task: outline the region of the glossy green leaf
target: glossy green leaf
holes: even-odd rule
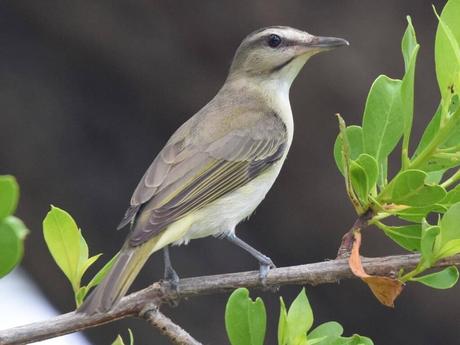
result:
[[[432,205],[445,198],[446,192],[444,188],[438,185],[430,185],[424,184],[428,174],[420,170],[405,170],[394,178],[382,195],[380,199],[383,202],[418,207],[422,207]]]
[[[363,144],[363,140],[362,127],[353,125],[346,127],[345,131],[346,135],[350,148],[350,159],[353,160],[357,159],[359,155],[364,152]],[[344,175],[344,168],[342,154],[342,142],[339,135],[335,141],[334,150],[334,156],[336,164],[340,172]]]
[[[456,187],[447,192],[447,194],[445,198],[441,201],[440,200],[440,204],[444,205],[448,207],[458,202],[460,202],[460,185],[457,185]]]
[[[435,254],[436,256],[436,260],[439,260],[443,258],[452,256],[460,253],[460,239],[453,239],[455,240],[451,240],[444,244],[440,248],[436,250]]]
[[[397,212],[396,215],[401,219],[413,222],[419,223],[431,213],[444,213],[448,209],[443,205],[435,204],[430,206],[420,207],[411,207]]]
[[[288,345],[295,344],[302,344],[302,342],[306,341],[306,336],[307,332],[311,327],[313,323],[313,313],[310,305],[304,288],[303,288],[291,305],[287,314],[288,332]]]
[[[225,323],[228,337],[232,345],[262,345],[264,340],[266,328],[266,315],[265,308],[261,299],[259,298],[253,301],[249,298],[249,291],[243,287],[234,291],[228,300],[225,313]]]
[[[452,240],[460,239],[460,203],[455,203],[457,204],[452,205],[443,216],[439,224],[441,230],[439,235],[436,241],[436,250],[438,251],[447,243]]]
[[[399,245],[405,249],[411,251],[416,252],[420,251],[421,241],[421,234],[422,230],[420,224],[410,224],[412,225],[398,226],[386,226],[384,230],[385,234],[389,237]]]
[[[93,265],[102,254],[101,253],[87,259],[84,263],[80,268],[80,272],[79,273],[81,278],[83,275],[90,266]]]
[[[123,340],[121,336],[119,335],[118,335],[112,344],[113,345],[125,345]]]
[[[19,197],[19,187],[14,177],[9,175],[0,176],[0,220],[1,220],[14,213],[16,209]]]
[[[412,22],[410,15],[406,17],[408,23],[407,27],[402,39],[401,44],[401,50],[403,55],[406,73],[409,69],[410,71],[410,67],[413,57],[416,52],[418,45],[414,28]]]
[[[118,255],[117,253],[116,255],[109,260],[96,274],[90,281],[86,287],[88,292],[91,288],[92,288],[100,284],[101,282],[110,270],[114,263]]]
[[[363,119],[363,139],[365,152],[374,157],[378,163],[382,162],[391,152],[395,147],[401,138],[404,130],[404,120],[401,115],[402,111],[401,87],[402,81],[391,79],[387,76],[381,75],[376,79],[371,88],[366,102]]]
[[[458,93],[460,73],[460,20],[460,0],[449,0],[446,4],[441,14],[435,40],[435,53],[436,73],[441,93],[442,99],[447,99],[449,93]]]
[[[232,293],[227,302],[225,313],[225,323],[227,334],[232,345],[251,345],[251,340],[248,322],[248,305],[249,291],[244,288],[239,288]]]
[[[366,174],[367,182],[367,190],[370,191],[373,189],[377,182],[379,171],[377,161],[371,156],[367,154],[362,154],[358,156],[358,158],[354,161],[358,164],[363,168]]]
[[[121,336],[119,334],[112,344],[113,345],[125,345],[125,343]],[[134,345],[133,333],[132,332],[129,328],[128,330],[129,336],[129,345]]]
[[[402,113],[404,125],[403,146],[403,150],[408,158],[408,148],[413,119],[414,89],[414,84],[415,68],[418,51],[420,46],[418,45],[414,28],[410,16],[407,17],[408,24],[405,33],[403,37],[401,46],[405,65],[405,74],[403,78],[401,87],[402,107]]]
[[[435,241],[440,232],[440,226],[430,226],[425,229],[422,229],[421,246],[420,251],[423,259],[430,267],[434,263],[435,259],[434,246]]]
[[[411,280],[416,281],[433,288],[440,289],[447,289],[453,287],[456,283],[458,281],[459,275],[458,269],[454,265],[446,268],[441,271],[413,278]]]
[[[23,244],[24,238],[28,231],[20,219],[10,216],[0,220],[0,277],[4,276],[14,269],[20,262],[23,256],[24,249]]]
[[[439,130],[442,112],[442,108],[441,105],[439,105],[433,117],[427,126],[421,138],[417,148],[415,152],[415,157],[421,153],[433,139]]]
[[[420,169],[429,172],[443,170],[441,171],[446,171],[447,169],[454,168],[460,165],[460,157],[458,153],[443,153],[439,154],[435,154],[429,157],[420,167]]]
[[[354,161],[351,161],[350,166],[350,177],[353,189],[363,205],[367,204],[367,198],[369,190],[368,187],[369,184],[368,179],[366,172],[363,167]]]
[[[287,345],[288,338],[287,333],[288,333],[287,316],[287,312],[286,307],[284,301],[282,297],[280,297],[280,314],[278,324],[278,345]]]
[[[248,307],[248,321],[252,345],[263,345],[265,337],[266,327],[266,312],[264,304],[261,298],[257,297],[255,301],[249,300]]]
[[[357,336],[356,334],[349,338],[349,342],[344,344],[348,345],[373,345],[373,344],[372,340],[366,337],[358,335]]]
[[[340,337],[343,333],[343,327],[338,323],[334,321],[330,321],[332,322],[327,322],[320,325],[311,331],[308,335],[308,339],[311,340],[311,339],[324,338],[330,337],[333,338]]]
[[[441,181],[444,175],[444,173],[445,171],[440,170],[442,171],[435,171],[427,172],[427,177],[425,181],[425,183],[430,184],[439,184]]]
[[[75,294],[75,300],[77,308],[83,303],[84,299],[88,292],[88,288],[85,286],[82,287],[81,286]]]
[[[70,281],[75,292],[79,291],[80,279],[80,271],[82,266],[81,262],[82,258],[81,251],[84,251],[81,245],[81,238],[80,231],[72,217],[65,211],[56,207],[52,206],[43,222],[43,230],[46,243],[53,258],[57,264]]]

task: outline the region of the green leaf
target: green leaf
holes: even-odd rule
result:
[[[19,187],[14,177],[10,175],[4,175],[0,177],[0,220],[1,220],[14,213],[16,209],[19,197]]]
[[[404,126],[404,120],[401,115],[402,111],[401,88],[402,81],[391,79],[387,76],[381,75],[376,79],[371,88],[366,102],[363,119],[363,139],[365,152],[374,157],[378,163],[381,163],[393,150],[403,134]]]
[[[28,231],[22,222],[17,217],[9,216],[0,221],[0,277],[4,276],[14,269],[20,262],[23,256],[24,247],[23,246],[23,241]]]
[[[350,150],[350,159],[355,160],[364,151],[363,146],[363,140],[362,127],[353,125],[346,127],[345,131],[347,139],[349,144]],[[334,156],[336,164],[340,172],[344,175],[344,167],[342,155],[342,142],[339,135],[335,141],[334,150]]]
[[[440,18],[435,11],[439,21],[435,42],[435,53],[436,73],[441,93],[442,99],[447,99],[449,94],[458,92],[460,72],[460,49],[459,45],[460,39],[460,1],[456,0],[452,0],[447,2],[442,12]]]
[[[439,105],[433,117],[426,128],[419,143],[414,155],[415,157],[421,153],[428,145],[433,139],[439,130],[441,119],[442,111],[442,107],[443,106]]]
[[[125,343],[124,341],[120,335],[118,335],[114,342],[113,341],[112,345],[125,345]],[[130,340],[129,345],[134,345],[133,333],[132,333],[131,329],[128,329],[129,337]]]
[[[101,282],[110,270],[119,254],[117,254],[109,260],[96,274],[91,280],[86,287],[87,291],[101,283]]]
[[[368,204],[367,203],[369,189],[368,191],[368,178],[365,170],[359,164],[354,161],[351,161],[350,166],[350,177],[353,189],[361,202],[362,205]]]
[[[407,161],[408,153],[409,140],[412,126],[413,118],[414,90],[414,84],[415,68],[418,50],[420,46],[418,45],[414,28],[412,24],[411,18],[407,16],[408,25],[402,40],[401,46],[405,65],[405,74],[403,78],[401,87],[402,107],[402,114],[404,121],[403,150],[403,154]]]
[[[410,224],[412,225],[398,226],[385,226],[384,230],[385,234],[389,237],[399,245],[405,249],[411,251],[416,252],[420,251],[421,241],[421,234],[422,230],[420,224]]]
[[[112,344],[113,345],[125,345],[123,340],[121,336],[119,335],[118,335]]]
[[[249,298],[249,291],[244,288],[239,288],[232,293],[227,303],[225,314],[225,323],[228,337],[232,345],[262,345],[264,340],[266,324],[266,314],[264,305],[261,299],[259,298],[253,301]]]
[[[427,177],[425,181],[425,183],[430,184],[439,184],[443,177],[444,173],[444,171],[440,170],[442,171],[435,171],[427,172]]]
[[[288,344],[291,345],[302,344],[302,341],[305,341],[307,332],[311,327],[313,323],[313,313],[310,305],[304,287],[299,294],[293,302],[290,307],[287,315],[288,333]]]
[[[103,254],[101,253],[87,259],[84,263],[82,267],[81,266],[79,274],[81,278],[83,275],[90,266],[96,262],[98,258]]]
[[[343,328],[339,323],[332,321],[331,322],[327,322],[320,325],[313,330],[308,334],[308,338],[309,340],[318,338],[335,337],[340,337],[343,333]]]
[[[372,340],[366,337],[360,336],[356,334],[349,338],[349,343],[345,343],[348,345],[373,345],[373,344]]]
[[[280,314],[278,324],[278,345],[287,345],[288,337],[287,312],[285,304],[283,299],[280,295]]]
[[[43,229],[45,240],[52,257],[71,283],[75,293],[79,290],[81,277],[80,273],[82,266],[81,261],[85,257],[80,254],[83,251],[80,232],[73,218],[65,211],[51,205],[51,209],[48,213],[43,222]]]
[[[460,185],[457,185],[457,186],[449,191],[448,190],[446,197],[439,203],[445,206],[449,207],[458,202],[460,202]]]
[[[431,213],[444,213],[448,209],[443,205],[435,204],[430,206],[420,207],[412,207],[396,212],[396,215],[401,219],[413,222],[419,223]]]
[[[401,49],[403,56],[405,67],[406,73],[410,68],[411,63],[413,59],[413,57],[416,52],[418,44],[416,37],[415,30],[413,26],[412,21],[410,16],[406,16],[408,24],[407,26],[401,42]]]
[[[85,297],[88,292],[88,290],[86,286],[82,286],[84,287],[80,287],[78,291],[75,294],[75,300],[77,308],[81,305],[84,300]]]
[[[429,226],[425,229],[422,229],[421,246],[420,251],[423,259],[428,265],[428,267],[432,265],[435,261],[434,246],[435,241],[440,232],[440,226]]]
[[[259,297],[254,301],[249,300],[248,309],[249,331],[250,329],[251,343],[253,345],[263,345],[265,337],[266,327],[266,312],[264,304],[261,298]]]
[[[459,275],[458,269],[454,266],[450,266],[441,271],[413,278],[411,280],[416,281],[433,288],[440,289],[447,289],[453,287],[456,283],[458,281]]]
[[[436,260],[439,260],[443,258],[452,256],[457,254],[460,253],[460,239],[453,239],[455,240],[451,240],[444,244],[441,248],[437,250],[435,254],[436,256]]]
[[[359,155],[355,162],[361,166],[364,170],[366,174],[367,180],[367,190],[370,191],[373,189],[377,182],[378,176],[379,171],[377,162],[373,157],[369,155],[364,153]]]
[[[440,170],[444,172],[448,169],[460,166],[460,157],[458,153],[438,153],[440,154],[435,154],[429,157],[424,163],[425,164],[420,165],[420,169],[427,172],[438,171]]]
[[[442,251],[442,249],[447,243],[451,241],[460,239],[460,203],[455,203],[457,204],[452,205],[443,216],[439,224],[440,228],[440,233],[436,240],[435,248],[437,252]]]
[[[380,198],[382,202],[418,207],[422,207],[432,205],[445,198],[446,192],[444,188],[438,185],[428,185],[424,183],[428,175],[424,171],[418,170],[405,170],[394,178],[393,180],[382,194]]]

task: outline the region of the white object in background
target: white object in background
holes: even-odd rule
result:
[[[0,329],[5,329],[51,318],[60,314],[49,302],[41,292],[33,280],[28,275],[24,269],[16,268],[13,272],[0,279]],[[35,343],[35,344],[48,345],[91,345],[81,334],[75,333],[55,338]]]

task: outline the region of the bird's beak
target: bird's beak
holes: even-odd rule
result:
[[[312,40],[308,43],[306,45],[311,48],[316,48],[320,50],[328,50],[343,46],[349,46],[349,42],[347,40],[340,38],[332,37],[328,37],[314,36]]]

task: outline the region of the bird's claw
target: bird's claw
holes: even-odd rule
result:
[[[266,282],[268,274],[270,270],[276,268],[276,267],[272,260],[268,257],[264,257],[259,263],[260,263],[259,270],[259,278],[261,282],[263,290],[269,290],[275,293],[278,289],[278,287],[273,287],[267,286]]]
[[[179,277],[177,273],[172,267],[169,267],[165,269],[164,276],[164,281],[165,281],[169,284],[171,289],[172,289],[176,292],[178,292],[178,287],[180,278]]]

